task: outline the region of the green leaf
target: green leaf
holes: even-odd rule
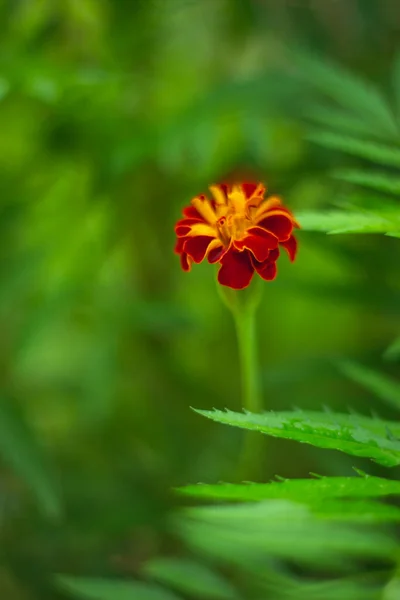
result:
[[[197,410],[196,412],[217,422],[245,429],[258,431],[273,437],[288,439],[313,445],[322,448],[338,450],[354,456],[368,457],[378,463],[388,467],[400,464],[400,427],[399,423],[374,419],[358,415],[350,415],[330,412],[322,413],[313,411],[269,412],[260,414],[244,413],[237,413],[230,411],[218,411]]]
[[[400,596],[400,577],[397,573],[390,582],[385,586],[383,594],[381,597],[381,600],[397,600]]]
[[[303,230],[307,231],[324,232],[330,234],[357,233],[380,233],[388,235],[391,232],[400,232],[400,220],[398,216],[390,218],[372,213],[356,212],[349,211],[331,210],[332,211],[320,212],[308,211],[297,213],[296,216]]]
[[[213,506],[190,508],[181,513],[175,524],[181,537],[195,551],[246,568],[264,565],[270,557],[289,559],[301,564],[311,564],[313,569],[333,564],[346,566],[349,557],[391,557],[397,546],[395,541],[389,536],[374,530],[335,521],[326,520],[316,517],[306,506],[283,500],[270,500],[257,503],[222,506]]]
[[[321,59],[303,51],[296,51],[293,55],[293,61],[303,77],[307,79],[314,87],[346,109],[350,111],[370,126],[371,131],[379,129],[390,137],[397,137],[398,131],[396,121],[385,99],[373,84],[365,81],[340,66],[328,61],[325,57]]]
[[[347,113],[345,111],[316,105],[307,110],[304,116],[310,120],[322,125],[324,125],[330,129],[337,130],[337,133],[345,134],[353,134],[384,139],[387,140],[387,135],[379,130],[372,130],[370,121],[369,123],[364,122],[357,117]]]
[[[395,360],[399,358],[400,356],[400,337],[394,340],[394,341],[387,349],[384,354],[384,358],[387,360]]]
[[[199,485],[180,488],[178,491],[185,495],[210,500],[241,502],[252,502],[270,499],[286,499],[306,504],[314,514],[326,519],[347,520],[362,522],[400,521],[400,511],[398,507],[364,500],[368,497],[378,497],[391,495],[400,495],[400,482],[374,477],[364,477],[325,477],[317,479],[309,479],[287,480],[262,484],[251,483],[235,484]]]
[[[60,575],[55,575],[56,586],[67,593],[73,598],[85,600],[131,600],[135,599],[146,600],[179,600],[177,596],[171,592],[154,585],[141,582],[112,580],[99,578],[85,578]]]
[[[317,479],[288,479],[283,481],[260,484],[256,483],[236,484],[223,483],[211,485],[201,484],[185,486],[177,489],[178,493],[202,499],[228,501],[258,501],[275,498],[297,501],[303,501],[307,503],[316,502],[326,498],[354,498],[383,497],[391,495],[400,495],[400,482],[383,478],[370,476],[360,477],[324,477]]]
[[[308,133],[307,139],[321,146],[334,150],[338,150],[357,157],[363,158],[372,162],[386,166],[400,167],[400,149],[395,147],[381,144],[335,133],[323,131],[317,132]]]
[[[156,579],[163,584],[174,588],[183,593],[204,599],[209,598],[213,600],[233,600],[239,597],[232,585],[205,565],[188,559],[166,558],[156,558],[146,563],[142,571],[145,576]]]
[[[339,521],[349,521],[355,523],[369,523],[373,524],[381,522],[400,522],[400,507],[379,503],[379,502],[335,500],[326,500],[323,502],[313,504],[309,507],[313,513],[321,518]]]
[[[337,171],[333,174],[334,178],[354,184],[374,189],[383,192],[398,195],[400,194],[400,178],[384,172],[371,172],[363,170],[344,170],[342,171]]]
[[[373,573],[359,573],[355,576],[323,581],[313,581],[305,580],[301,578],[288,575],[277,570],[272,574],[268,574],[265,578],[264,589],[268,593],[267,598],[272,598],[275,600],[322,600],[381,600],[382,587],[381,580]]]
[[[30,489],[34,495],[39,508],[45,515],[54,518],[59,518],[62,512],[61,503],[58,490],[45,454],[39,442],[35,433],[29,426],[22,411],[17,403],[3,397],[0,401],[0,454],[3,461],[9,465],[15,473]]]
[[[392,77],[393,87],[396,104],[396,109],[397,117],[399,120],[400,114],[400,53],[398,53],[393,63],[392,73]]]
[[[400,383],[386,375],[351,361],[343,361],[338,364],[339,368],[346,376],[364,387],[386,403],[395,408],[400,409]]]

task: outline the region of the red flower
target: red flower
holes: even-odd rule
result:
[[[189,271],[193,262],[200,263],[207,257],[209,263],[219,262],[221,266],[218,273],[218,283],[234,289],[242,289],[248,286],[255,271],[265,280],[274,280],[277,272],[276,264],[281,246],[287,251],[291,262],[296,258],[297,244],[292,228],[299,226],[290,211],[282,205],[281,200],[274,196],[264,199],[265,188],[262,184],[244,183],[241,184],[223,184],[211,186],[210,190],[213,196],[211,200],[204,195],[199,195],[192,199],[191,205],[183,209],[183,218],[177,222],[175,229],[177,237],[175,252],[180,255],[183,270]]]

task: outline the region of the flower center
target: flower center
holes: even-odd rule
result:
[[[225,245],[229,245],[232,239],[236,241],[242,239],[245,235],[248,228],[252,226],[252,223],[248,216],[241,212],[236,212],[235,207],[229,207],[226,215],[221,216],[217,221],[217,227],[220,239]]]

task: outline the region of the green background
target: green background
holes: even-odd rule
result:
[[[300,45],[333,59],[381,85],[390,98],[389,71],[397,52],[400,29],[400,6],[388,0],[326,0],[318,2],[273,0],[1,0],[0,5],[0,379],[0,542],[3,549],[0,571],[0,597],[10,600],[61,598],[52,587],[51,573],[62,572],[96,576],[135,575],[145,559],[177,548],[166,527],[166,515],[181,501],[170,492],[171,486],[230,479],[237,460],[243,433],[204,420],[189,407],[241,409],[238,363],[233,322],[216,293],[215,268],[205,263],[184,274],[174,253],[174,223],[193,196],[229,176],[260,179],[294,211],[329,207],[341,187],[329,175],[331,169],[355,163],[347,157],[316,147],[306,139],[314,91],[292,73],[291,49]],[[375,236],[331,236],[299,232],[299,259],[292,265],[282,256],[277,280],[266,284],[257,323],[265,408],[356,409],[368,415],[374,410],[389,418],[395,415],[339,373],[334,361],[351,357],[395,375],[396,365],[383,366],[382,354],[400,331],[399,240]],[[379,475],[388,472],[363,460],[280,440],[271,440],[264,461],[265,482],[276,474],[301,478],[311,471],[328,475],[350,475],[354,465]]]

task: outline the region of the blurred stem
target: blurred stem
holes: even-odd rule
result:
[[[242,405],[244,410],[255,413],[261,412],[263,408],[258,368],[258,360],[256,326],[256,311],[261,298],[260,287],[256,281],[250,287],[239,291],[220,287],[219,290],[224,302],[232,312],[234,318],[237,336],[241,376],[242,398]],[[262,455],[262,451],[264,443],[263,436],[257,432],[246,431],[236,476],[239,480],[248,479],[256,479],[260,476]]]
[[[240,361],[242,385],[242,396],[243,408],[251,412],[260,412],[262,406],[258,373],[258,358],[256,333],[255,322],[255,307],[246,307],[245,310],[234,312],[234,317],[237,335],[239,356]]]

